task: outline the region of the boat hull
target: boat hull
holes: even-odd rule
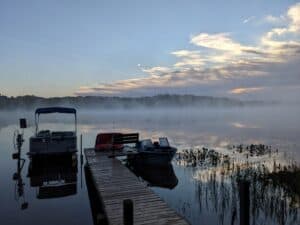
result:
[[[171,148],[171,149],[164,151],[157,151],[159,152],[151,151],[138,151],[138,153],[136,154],[128,155],[127,159],[128,159],[129,162],[145,164],[150,165],[165,165],[170,163],[174,157],[176,153],[177,149],[175,148]]]

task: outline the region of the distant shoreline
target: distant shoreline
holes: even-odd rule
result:
[[[19,109],[26,109],[31,110],[36,107],[61,106],[66,106],[78,108],[83,108],[116,109],[125,108],[123,109],[140,108],[157,108],[190,107],[204,106],[207,107],[232,107],[255,106],[269,105],[278,104],[275,102],[253,101],[241,101],[241,100],[223,97],[202,96],[190,95],[170,95],[167,94],[163,95],[159,95],[148,97],[117,97],[95,96],[60,97],[53,97],[47,98],[27,95],[14,97],[0,96],[0,110],[6,110],[4,111]]]

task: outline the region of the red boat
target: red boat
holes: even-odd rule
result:
[[[114,143],[114,139],[118,138],[118,137],[122,136],[122,133],[99,133],[97,136],[95,146],[95,151],[101,151],[116,150],[120,150],[125,146],[122,144],[117,143],[119,144]]]

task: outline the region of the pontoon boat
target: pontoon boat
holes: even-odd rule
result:
[[[47,155],[52,154],[50,155],[65,154],[72,154],[77,152],[77,135],[76,137],[77,129],[77,122],[76,109],[72,108],[58,107],[51,107],[49,108],[40,108],[36,109],[35,114],[35,118],[36,130],[35,135],[30,138],[30,149],[28,154],[31,156],[42,155]],[[57,113],[74,114],[75,120],[75,131],[57,131],[43,130],[39,131],[38,127],[40,114],[48,114],[51,113]]]

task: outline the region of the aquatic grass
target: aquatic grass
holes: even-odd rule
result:
[[[196,169],[193,175],[195,182],[199,207],[201,211],[205,210],[209,212],[214,212],[218,218],[220,224],[223,224],[227,217],[231,224],[238,224],[238,213],[239,208],[238,183],[243,180],[250,181],[250,209],[252,224],[271,224],[275,223],[284,224],[299,224],[300,218],[300,168],[298,163],[291,160],[286,154],[282,154],[278,149],[274,149],[270,146],[261,144],[241,145],[233,145],[219,151],[216,149],[201,148],[193,149],[184,149],[178,153],[175,163],[180,166],[188,167],[192,167]]]

